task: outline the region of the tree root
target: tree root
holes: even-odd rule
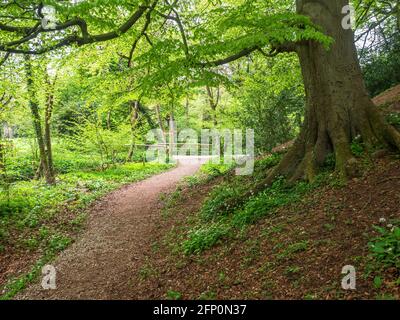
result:
[[[367,152],[371,151],[383,145],[385,149],[400,150],[400,133],[392,126],[386,123],[386,122],[374,105],[368,114],[368,123],[362,126],[359,124],[355,126],[357,128],[352,135],[347,133],[342,129],[328,130],[329,142],[324,138],[317,138],[315,144],[305,139],[307,129],[304,128],[293,146],[286,154],[278,165],[270,171],[266,178],[257,185],[251,192],[253,193],[261,190],[271,185],[278,176],[283,176],[287,179],[288,183],[292,184],[299,180],[304,180],[312,182],[319,173],[327,155],[333,151],[335,158],[336,165],[335,169],[342,181],[346,181],[352,178],[360,176],[362,172],[359,162],[352,153],[351,148],[351,139],[356,133],[361,139],[367,148]],[[324,141],[325,145],[321,142]]]

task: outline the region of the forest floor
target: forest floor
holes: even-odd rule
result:
[[[76,243],[62,253],[54,263],[57,270],[57,290],[43,290],[38,283],[18,295],[16,299],[399,299],[398,269],[392,268],[381,272],[382,283],[377,283],[369,271],[372,262],[369,257],[368,243],[377,233],[374,227],[400,219],[400,200],[398,191],[400,187],[400,162],[396,156],[387,156],[377,160],[363,177],[352,180],[344,186],[329,184],[315,192],[311,192],[298,202],[286,205],[232,237],[199,254],[185,255],[180,249],[182,239],[193,224],[202,205],[214,187],[220,184],[226,177],[219,177],[207,182],[191,186],[185,185],[172,192],[180,179],[195,172],[199,166],[184,166],[121,189],[107,196],[92,209],[86,230]],[[342,268],[346,265],[353,265],[357,272],[357,290],[346,291],[341,288]],[[167,198],[159,197],[166,192],[170,194]]]
[[[200,183],[178,183],[185,176],[192,176],[200,166],[185,165],[112,193],[97,203],[90,212],[86,229],[78,240],[58,257],[54,263],[57,270],[57,290],[43,290],[38,282],[19,294],[16,299],[383,299],[400,299],[400,270],[392,265],[398,265],[398,255],[390,268],[378,263],[371,255],[371,243],[387,245],[398,240],[398,231],[390,233],[400,222],[400,155],[379,152],[366,159],[364,175],[343,184],[328,176],[317,189],[310,189],[297,200],[277,206],[253,223],[234,230],[227,236],[222,237],[211,247],[196,253],[187,253],[182,246],[190,233],[202,224],[199,213],[212,192],[229,178],[225,175],[205,180]],[[343,290],[341,284],[343,277],[342,268],[347,265],[354,266],[356,271],[356,290]],[[394,113],[400,92],[400,87],[396,87],[374,101],[379,105],[389,105]]]
[[[136,286],[133,279],[147,255],[152,237],[152,231],[159,217],[160,205],[160,194],[173,191],[178,183],[183,177],[193,175],[201,166],[197,164],[185,164],[166,172],[137,183],[129,185],[117,191],[113,192],[94,204],[89,213],[84,231],[72,246],[61,253],[53,263],[57,271],[57,290],[43,290],[40,284],[40,279],[25,291],[17,295],[16,299],[123,299],[131,297],[131,292]]]
[[[197,213],[214,186],[220,184],[219,180],[193,188],[188,188],[181,192],[180,200],[165,215],[152,230],[153,250],[149,248],[147,260],[142,262],[142,273],[137,275],[133,298],[142,299],[345,299],[400,299],[399,269],[393,268],[377,271],[370,256],[368,243],[379,234],[373,226],[385,227],[390,223],[400,222],[400,162],[397,157],[389,156],[375,161],[373,166],[363,177],[349,181],[345,186],[330,184],[306,195],[301,201],[280,207],[276,211],[232,236],[221,240],[217,245],[199,254],[186,255],[181,252],[180,246],[192,227]],[[342,268],[349,264],[356,268],[356,290],[344,291],[341,286]]]

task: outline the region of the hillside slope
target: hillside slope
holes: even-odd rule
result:
[[[345,187],[331,182],[315,192],[311,192],[298,202],[283,206],[271,212],[257,222],[222,239],[210,249],[197,254],[188,255],[182,254],[182,244],[195,223],[197,214],[214,185],[222,181],[186,189],[180,193],[180,200],[152,230],[157,236],[147,260],[136,280],[138,284],[136,298],[171,298],[196,299],[202,298],[239,299],[400,299],[400,270],[394,266],[386,267],[372,257],[369,243],[380,235],[375,226],[384,228],[389,231],[400,222],[400,162],[397,156],[390,156],[383,159],[375,160],[373,165],[362,178],[352,180]],[[345,291],[341,287],[342,269],[346,264],[356,267],[357,285],[356,290]]]
[[[390,107],[387,109],[393,112],[400,112],[400,85],[398,85],[382,93],[373,99],[373,102],[378,106],[383,106]]]
[[[331,174],[324,175],[318,185],[312,188],[300,186],[305,189],[295,197],[285,198],[285,189],[275,189],[249,201],[241,208],[220,213],[226,218],[215,216],[208,221],[203,214],[224,202],[224,194],[238,195],[248,182],[241,180],[235,184],[235,178],[225,176],[207,183],[193,184],[175,192],[165,204],[165,214],[152,231],[156,238],[146,261],[137,277],[137,286],[134,298],[147,299],[378,299],[400,299],[400,174],[400,156],[379,151],[372,154],[366,154],[360,145],[353,145],[353,151],[364,165],[364,174],[343,185]],[[375,103],[385,108],[388,115],[399,112],[400,85],[373,99]],[[356,290],[343,290],[341,284],[343,277],[342,268],[347,265],[354,266],[356,271]],[[227,222],[244,213],[256,216],[250,218],[251,223],[226,231]],[[200,250],[187,252],[187,243]],[[297,190],[288,189],[287,195]],[[202,247],[203,242],[211,245]]]

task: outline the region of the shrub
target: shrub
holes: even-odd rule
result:
[[[229,225],[228,225],[223,222],[218,222],[203,227],[199,227],[195,229],[190,231],[188,235],[188,239],[183,243],[183,249],[185,254],[199,253],[215,245],[218,241],[229,233],[230,229]]]
[[[379,233],[380,235],[372,240],[369,244],[369,248],[371,252],[371,254],[379,264],[386,268],[393,267],[400,269],[400,227],[392,227],[391,229],[382,227],[375,226],[375,228]]]
[[[363,145],[359,143],[354,141],[351,145],[351,150],[354,156],[359,157],[361,157],[364,153],[364,149]]]
[[[255,162],[255,169],[254,174],[251,178],[244,176],[236,176],[229,180],[219,185],[213,189],[210,195],[204,204],[201,211],[201,217],[206,221],[212,220],[222,216],[226,216],[241,207],[248,199],[243,198],[243,194],[246,194],[253,186],[253,184],[265,177],[266,172],[280,161],[282,155],[274,154],[273,155],[260,159]]]
[[[250,185],[243,183],[243,177],[237,177],[232,181],[224,184],[216,188],[208,199],[204,204],[200,214],[200,221],[201,225],[194,228],[188,232],[188,237],[183,244],[183,250],[185,254],[198,253],[211,247],[217,243],[222,239],[231,235],[233,230],[240,230],[266,216],[274,214],[277,208],[287,204],[299,201],[303,195],[319,186],[324,179],[322,174],[311,184],[304,182],[299,182],[293,186],[288,185],[284,178],[278,178],[271,186],[260,193],[249,198],[241,205],[234,207],[225,207],[226,210],[220,210],[222,205],[241,194],[240,193],[248,190]]]
[[[217,177],[223,175],[229,171],[231,167],[231,166],[226,165],[222,164],[217,164],[207,163],[209,164],[205,164],[201,167],[201,171],[206,174],[212,177]]]

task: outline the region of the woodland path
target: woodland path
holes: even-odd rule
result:
[[[146,254],[151,248],[151,228],[154,222],[161,214],[161,207],[160,194],[174,191],[177,184],[183,177],[193,175],[201,165],[197,163],[180,163],[176,168],[143,181],[129,185],[108,195],[94,205],[90,212],[86,229],[76,242],[63,252],[59,256],[52,264],[56,269],[56,290],[44,290],[41,286],[41,277],[32,285],[15,298],[19,299],[129,299],[134,296],[135,284],[133,280],[146,260]]]

